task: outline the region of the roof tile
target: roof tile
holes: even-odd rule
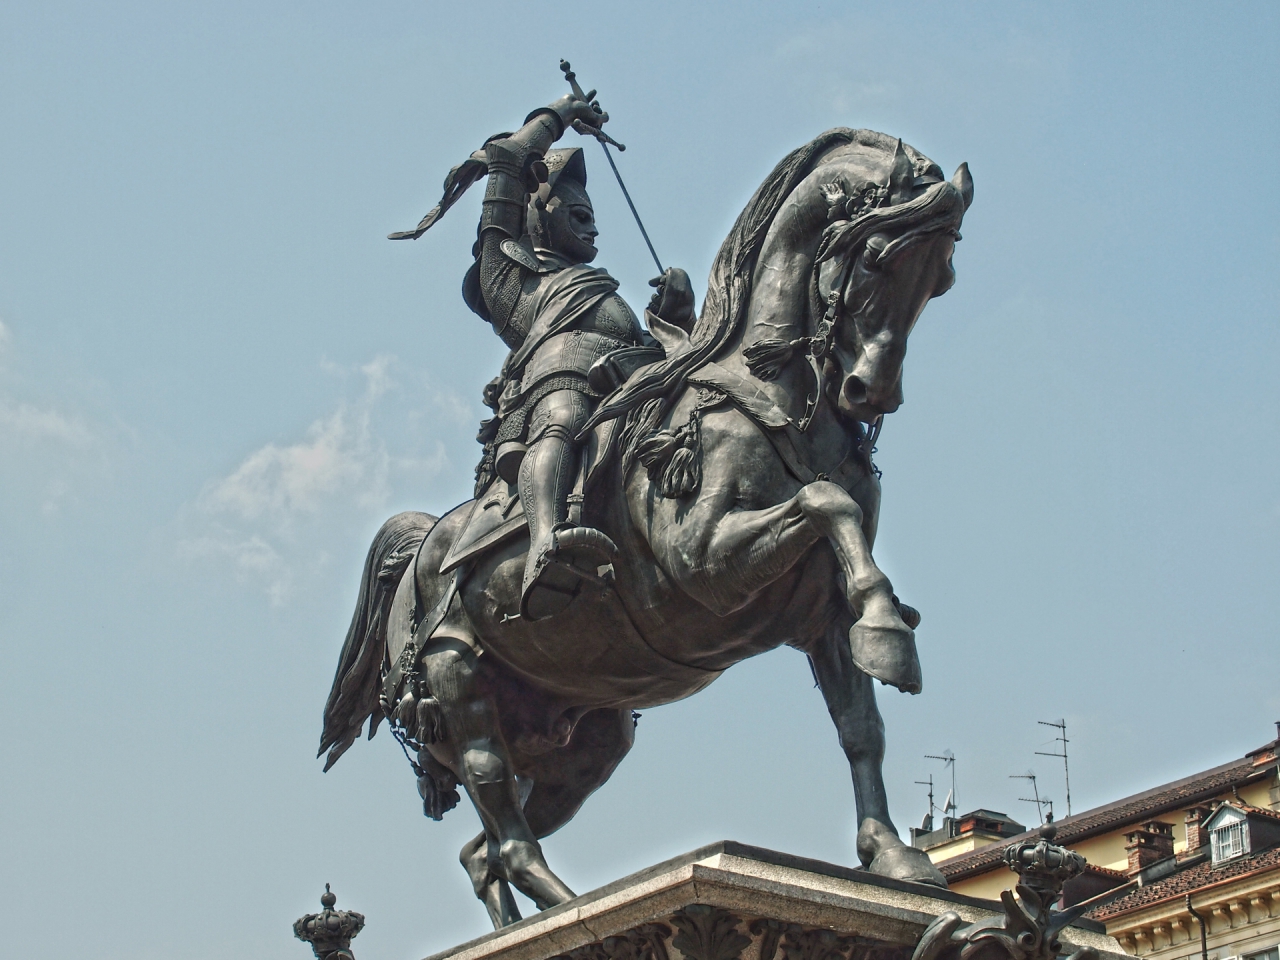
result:
[[[1150,906],[1166,900],[1179,898],[1206,886],[1258,872],[1280,865],[1280,845],[1262,852],[1214,867],[1208,859],[1201,861],[1165,878],[1143,886],[1125,895],[1087,911],[1085,915],[1097,920],[1107,920],[1141,907]]]

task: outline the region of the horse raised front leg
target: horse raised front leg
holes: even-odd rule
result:
[[[872,679],[855,666],[845,636],[847,621],[835,623],[820,641],[806,650],[851,769],[858,821],[857,848],[859,858],[867,869],[875,874],[947,887],[946,881],[924,852],[903,844],[890,818],[882,769],[885,745],[883,721],[877,707]]]
[[[864,511],[843,487],[827,481],[818,481],[801,488],[795,500],[804,515],[832,544],[844,574],[849,605],[857,619],[849,631],[848,638],[854,664],[864,673],[909,693],[920,693],[921,673],[912,629],[901,618],[888,577],[875,565],[864,529]]]
[[[441,704],[454,765],[483,822],[487,836],[496,842],[486,842],[488,869],[492,876],[506,880],[544,909],[572,899],[574,893],[549,869],[535,835],[524,816],[517,781],[501,732],[496,706],[480,688],[474,654],[463,642],[446,642],[431,650],[424,659],[428,685]],[[495,923],[506,911],[498,909]]]

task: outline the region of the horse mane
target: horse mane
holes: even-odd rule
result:
[[[639,372],[603,401],[585,428],[625,415],[629,418],[624,429],[624,462],[632,459],[635,443],[647,432],[645,425],[656,425],[679,394],[687,377],[726,347],[743,324],[748,308],[757,258],[772,222],[788,197],[815,166],[815,160],[832,147],[858,141],[897,143],[873,131],[833,128],[785,156],[754,193],[721,246],[712,267],[702,311],[691,335],[691,348]]]

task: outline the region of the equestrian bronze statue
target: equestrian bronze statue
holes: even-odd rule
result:
[[[484,391],[494,415],[482,425],[475,497],[439,518],[411,511],[387,520],[369,550],[357,605],[325,711],[322,747],[330,767],[368,725],[370,738],[384,718],[414,766],[426,815],[439,820],[466,789],[485,828],[462,852],[462,860],[496,927],[520,918],[511,886],[545,909],[575,896],[549,868],[538,841],[563,826],[624,758],[634,741],[634,711],[690,697],[738,661],[786,644],[807,654],[851,768],[859,826],[856,845],[861,864],[875,874],[946,886],[926,855],[902,842],[890,818],[882,775],[884,736],[872,680],[915,694],[922,688],[914,634],[920,614],[901,602],[872,558],[881,488],[872,455],[884,416],[899,408],[906,341],[924,306],[953,285],[952,253],[973,189],[966,165],[948,182],[935,163],[898,139],[866,130],[834,128],[786,155],[751,198],[715,258],[700,316],[684,272],[663,270],[641,324],[606,271],[593,267],[596,231],[582,150],[552,147],[569,129],[601,139],[606,113],[574,84],[574,93],[530,114],[520,131],[492,138],[448,175],[442,202],[407,237],[419,238],[475,181],[486,179],[473,265],[463,283],[464,300],[511,348],[500,375]]]

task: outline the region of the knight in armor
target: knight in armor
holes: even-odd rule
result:
[[[559,613],[571,602],[583,579],[597,578],[599,568],[611,563],[617,547],[605,533],[572,520],[569,502],[580,468],[580,434],[603,393],[587,381],[592,365],[609,353],[653,342],[617,291],[618,283],[607,271],[589,266],[597,255],[595,215],[587,192],[584,156],[580,148],[550,149],[576,119],[594,125],[599,120],[589,104],[570,95],[532,113],[518,132],[488,141],[482,152],[488,175],[474,263],[464,282],[464,299],[473,311],[490,323],[511,351],[485,398],[496,414],[480,430],[486,453],[477,472],[477,496],[495,474],[517,486],[531,538],[523,577],[520,614],[535,621]],[[651,283],[659,288],[649,309],[670,322],[686,327],[693,317],[693,298],[686,273],[670,269]]]

